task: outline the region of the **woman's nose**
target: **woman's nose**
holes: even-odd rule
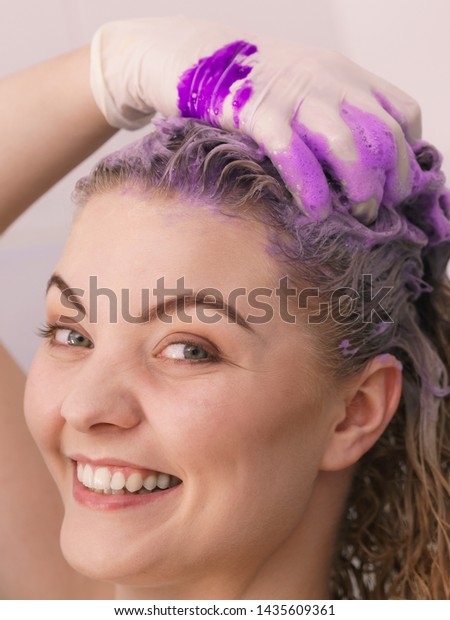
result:
[[[142,411],[138,398],[134,395],[131,383],[132,374],[118,364],[111,364],[106,360],[102,361],[91,359],[78,373],[71,384],[70,390],[61,405],[61,414],[68,424],[80,432],[87,432],[102,425],[124,429],[129,429],[139,424],[143,418]]]

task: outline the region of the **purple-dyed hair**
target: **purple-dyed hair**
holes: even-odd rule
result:
[[[337,598],[450,598],[450,541],[448,537],[450,477],[450,408],[447,370],[450,366],[450,284],[445,270],[450,257],[450,200],[440,168],[442,158],[433,147],[422,142],[415,147],[417,166],[414,195],[396,206],[379,205],[377,219],[368,226],[351,214],[341,186],[330,181],[334,210],[324,221],[316,221],[305,214],[292,197],[272,163],[251,139],[238,133],[231,133],[188,119],[173,119],[157,123],[152,133],[104,159],[75,187],[75,201],[82,209],[91,195],[132,184],[145,193],[189,197],[190,209],[200,202],[229,216],[253,218],[265,223],[273,239],[275,258],[285,265],[292,282],[318,287],[321,300],[333,305],[332,292],[338,288],[358,290],[360,297],[349,302],[348,321],[326,321],[315,332],[324,367],[335,380],[358,374],[373,357],[391,352],[403,364],[403,391],[400,407],[382,437],[361,460],[354,479],[331,576],[333,594]],[[363,284],[365,274],[370,274],[374,290],[392,287],[382,304],[392,321],[380,316]],[[360,315],[356,323],[350,310]]]

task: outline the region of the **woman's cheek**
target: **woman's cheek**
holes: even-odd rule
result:
[[[185,383],[180,391],[172,391],[161,401],[164,421],[161,425],[161,436],[165,436],[169,445],[179,454],[184,454],[189,462],[190,470],[204,470],[206,460],[212,464],[220,461],[224,464],[228,461],[251,461],[256,457],[270,462],[269,453],[281,451],[292,442],[294,436],[303,436],[302,428],[306,425],[302,419],[302,408],[307,409],[313,405],[307,400],[286,403],[277,386],[262,386],[260,381],[256,385],[254,380],[242,381],[229,381],[219,374],[215,376],[210,376],[204,385],[196,381],[189,386]],[[180,404],[174,408],[174,403]]]
[[[63,420],[60,414],[60,393],[63,389],[62,381],[55,381],[55,371],[47,361],[41,347],[34,359],[27,379],[24,398],[24,412],[27,425],[34,439],[41,451],[55,450],[58,433],[63,425]]]

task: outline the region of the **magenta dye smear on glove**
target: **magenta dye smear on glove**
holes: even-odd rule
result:
[[[183,117],[201,119],[215,126],[219,125],[217,118],[222,112],[224,102],[235,82],[245,79],[252,70],[251,66],[242,62],[257,52],[257,46],[244,41],[236,41],[223,47],[210,56],[200,59],[198,63],[183,73],[178,83],[178,107]],[[251,95],[251,82],[247,81],[238,91],[233,102],[235,126],[239,124],[238,113]]]
[[[240,122],[239,118],[239,114],[243,107],[250,97],[252,93],[252,88],[250,79],[245,81],[242,87],[240,87],[234,96],[232,104],[233,106],[233,119],[235,127],[239,129]]]

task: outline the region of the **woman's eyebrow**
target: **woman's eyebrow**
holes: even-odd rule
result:
[[[165,316],[174,314],[191,307],[199,305],[216,310],[220,312],[229,319],[231,323],[235,323],[249,331],[255,333],[254,329],[251,325],[237,309],[233,304],[227,304],[222,297],[218,298],[211,294],[205,291],[198,291],[200,292],[187,295],[185,294],[160,301],[157,305],[150,307],[146,304],[143,308],[141,316],[135,317],[133,323],[140,324],[144,324]],[[85,292],[81,289],[77,289],[71,288],[59,274],[54,273],[48,281],[46,289],[46,295],[52,286],[56,286],[61,292],[65,299],[85,316],[89,316],[87,311],[78,295]]]
[[[67,300],[71,304],[78,310],[82,312],[85,317],[87,313],[83,304],[75,291],[79,291],[82,289],[74,289],[68,286],[64,279],[58,274],[54,272],[48,281],[46,288],[46,296],[50,288],[54,285],[60,290],[62,294]]]
[[[221,298],[217,299],[210,293],[200,291],[189,295],[181,295],[159,302],[157,305],[150,308],[144,307],[142,315],[142,321],[147,322],[168,314],[178,313],[188,308],[200,305],[208,308],[215,309],[231,320],[230,323],[234,323],[254,333],[254,329],[247,321],[242,314],[238,312],[234,305],[228,304]]]

